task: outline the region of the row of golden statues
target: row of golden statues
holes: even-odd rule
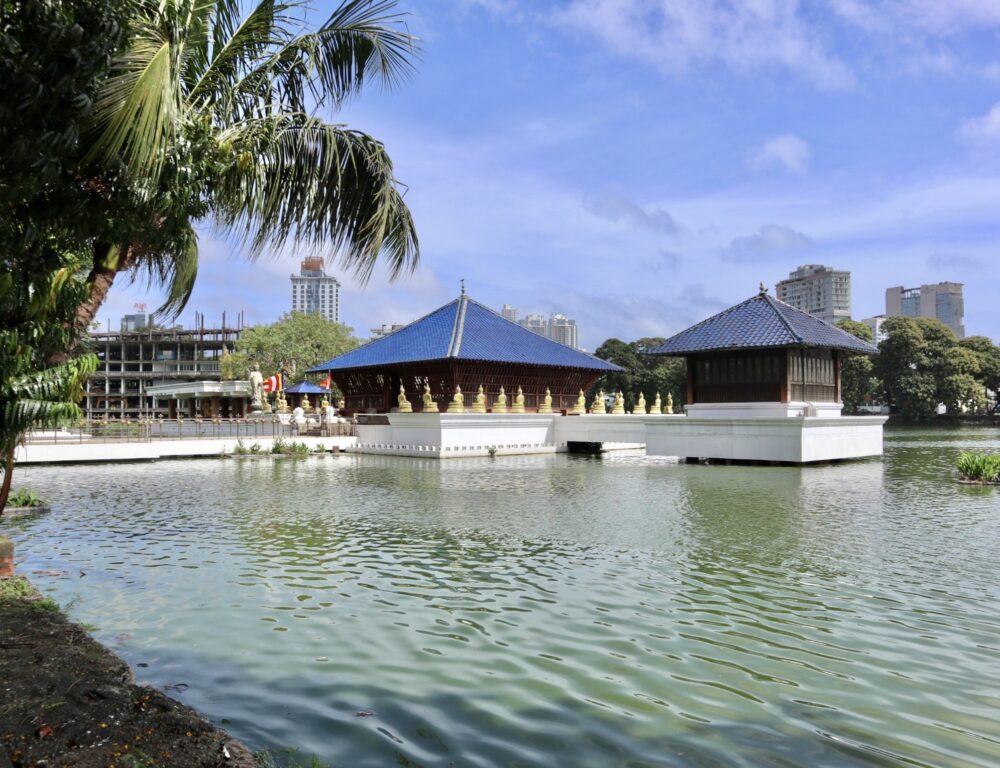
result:
[[[519,385],[513,402],[509,407],[504,387],[501,386],[498,395],[491,408],[492,413],[499,414],[510,413],[514,414],[525,413],[525,399],[522,389]],[[632,414],[674,414],[672,396],[669,392],[664,406],[658,391],[655,399],[648,411],[644,394],[640,392]],[[574,415],[607,413],[605,392],[601,389],[588,411],[584,390],[580,390],[578,399],[569,413]],[[456,385],[453,397],[446,409],[448,413],[467,413],[461,387]],[[429,385],[425,383],[422,398],[422,413],[439,413],[438,405],[433,399]],[[486,397],[481,384],[468,413],[487,413]],[[398,413],[413,413],[412,404],[407,400],[404,386],[401,383],[398,398]],[[536,411],[541,414],[553,414],[551,391],[546,387],[544,398]],[[615,396],[611,414],[625,414],[624,395],[620,390]]]
[[[278,390],[275,407],[272,409],[267,397],[263,398],[261,413],[288,413],[290,409],[286,400],[283,390]],[[308,413],[314,410],[307,393],[305,394],[300,405],[304,412]],[[321,413],[325,413],[326,408],[330,406],[325,394],[321,396],[317,409]]]

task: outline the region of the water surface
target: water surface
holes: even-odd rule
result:
[[[29,485],[55,501],[51,515],[0,524],[17,541],[21,569],[37,583],[135,667],[140,680],[156,686],[187,684],[178,696],[256,748],[295,746],[335,766],[994,766],[1000,763],[1000,489],[957,486],[950,470],[959,451],[969,447],[1000,449],[998,431],[899,430],[887,433],[885,459],[809,468],[693,466],[632,454],[433,460],[348,455],[298,460],[215,460],[19,469],[16,483]]]

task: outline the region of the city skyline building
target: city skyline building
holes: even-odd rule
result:
[[[522,319],[518,321],[518,325],[544,337],[548,338],[549,332],[547,319],[544,315],[535,313],[529,313]]]
[[[568,318],[564,314],[555,313],[550,316],[548,325],[549,329],[548,339],[549,338],[572,348],[578,348],[578,338],[576,321]]]
[[[843,270],[837,270],[820,264],[808,264],[800,266],[785,279],[778,282],[775,287],[776,298],[783,302],[832,324],[844,319],[851,319],[851,272]]]
[[[944,281],[934,284],[925,284],[917,288],[907,288],[897,286],[886,289],[885,298],[886,316],[930,317],[938,319],[952,330],[958,339],[965,338],[963,284]]]
[[[872,317],[863,319],[860,322],[867,326],[872,331],[873,337],[873,342],[876,346],[889,336],[882,327],[886,319],[886,315],[877,315]]]
[[[291,308],[292,312],[316,313],[333,322],[340,322],[340,306],[339,301],[340,283],[336,278],[325,273],[323,259],[319,257],[307,257],[301,262],[299,275],[290,274],[291,288]]]
[[[548,339],[552,340],[574,349],[579,349],[577,324],[575,319],[572,319],[561,313],[553,313],[548,317],[540,313],[529,313],[521,318],[517,309],[510,304],[504,303],[499,314],[505,319],[516,323],[522,327]]]

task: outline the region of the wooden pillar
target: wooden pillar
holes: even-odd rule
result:
[[[211,404],[211,415],[214,419],[220,417],[221,413],[221,396],[216,395],[212,397]]]
[[[176,419],[178,412],[178,400],[174,398],[170,398],[168,401],[168,417],[171,419]]]
[[[694,357],[689,356],[686,358],[687,366],[687,405],[695,404],[695,378],[694,373],[695,361]]]
[[[833,357],[835,380],[835,402],[842,403],[841,379],[842,353],[838,350],[833,350]]]
[[[788,363],[788,359],[790,352],[784,349],[784,353],[780,357],[780,402],[786,403],[790,401],[790,394],[791,388],[789,378],[790,367]]]

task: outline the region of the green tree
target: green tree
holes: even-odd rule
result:
[[[683,359],[643,354],[644,350],[650,349],[663,342],[663,338],[647,337],[629,343],[613,338],[602,343],[595,352],[595,356],[621,366],[624,370],[620,372],[610,372],[599,378],[588,394],[588,399],[592,399],[602,389],[608,394],[619,391],[624,393],[626,410],[633,411],[640,392],[644,394],[648,405],[652,405],[655,395],[659,393],[664,404],[669,393],[677,407],[686,401],[686,365]]]
[[[76,328],[88,328],[119,272],[146,277],[168,288],[162,312],[175,315],[187,302],[197,274],[197,222],[206,222],[246,245],[251,258],[295,244],[335,256],[363,282],[383,257],[394,277],[415,266],[419,252],[415,229],[384,146],[370,135],[319,119],[318,110],[338,110],[371,81],[391,88],[408,73],[415,46],[391,0],[343,0],[316,29],[307,29],[308,4],[262,0],[246,10],[238,0],[136,0],[129,5],[127,42],[105,35],[111,67],[94,75],[99,81],[77,138],[62,155],[60,179],[74,178],[84,200],[71,212],[30,221],[22,209],[18,231],[44,223],[43,233],[70,233],[74,243],[89,247],[87,292],[74,317]],[[37,45],[25,29],[22,50]],[[47,188],[30,199],[43,202]]]
[[[283,369],[291,375],[301,377],[307,369],[356,347],[360,341],[352,337],[352,329],[345,325],[329,321],[318,313],[293,312],[282,316],[278,322],[268,325],[255,326],[242,330],[234,353],[226,357],[224,377],[245,378],[249,369],[254,363],[258,364],[265,378]]]
[[[97,367],[97,357],[87,354],[53,366],[45,360],[51,348],[65,348],[73,331],[71,319],[83,287],[82,282],[75,279],[73,266],[68,266],[43,274],[36,273],[28,279],[23,272],[7,272],[0,275],[0,428],[0,459],[4,472],[0,493],[0,515],[4,509],[10,492],[16,449],[31,427],[49,427],[80,418],[81,414],[77,403],[82,393],[82,383]]]
[[[951,407],[958,409],[965,403],[954,401],[956,395],[966,391],[967,380],[953,377],[972,376],[976,368],[974,353],[959,347],[953,332],[941,322],[933,318],[893,317],[885,320],[884,327],[888,336],[879,346],[874,372],[882,382],[887,401],[898,408],[903,415],[913,420],[929,420],[936,412],[938,403],[951,401]]]
[[[1000,348],[985,336],[972,336],[959,341],[959,346],[972,352],[977,356],[979,371],[976,377],[983,388],[995,394],[1000,393]],[[994,412],[998,404],[994,402]]]
[[[861,406],[875,403],[882,385],[878,378],[874,376],[874,364],[870,355],[851,355],[843,362],[841,370],[841,394],[845,411],[850,414],[858,414]],[[873,342],[873,335],[871,329],[863,323],[850,319],[842,319],[836,324],[839,328],[865,341]]]

